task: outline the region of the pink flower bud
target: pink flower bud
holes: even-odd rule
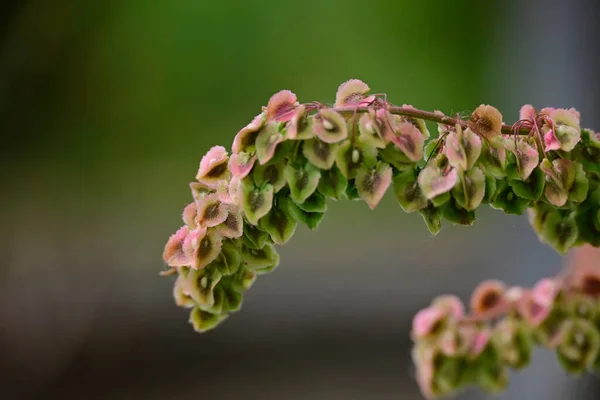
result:
[[[341,84],[338,89],[334,106],[339,107],[354,105],[358,106],[367,105],[374,100],[374,96],[367,97],[366,95],[370,90],[369,86],[365,83],[357,79],[352,79]]]
[[[422,310],[421,310],[414,316],[412,324],[412,334],[415,339],[419,339],[429,335],[435,332],[446,317],[446,313],[441,308],[431,306]]]
[[[224,147],[220,146],[213,146],[202,159],[196,177],[199,182],[211,188],[215,188],[218,181],[223,179],[227,179],[229,174],[228,165],[228,154]]]
[[[233,175],[239,178],[244,178],[249,174],[252,169],[254,165],[256,160],[256,156],[252,154],[242,152],[238,153],[232,154],[229,160],[229,169]]]
[[[525,104],[527,105],[522,106],[520,110],[519,117],[520,120],[530,120],[536,118],[536,112],[535,108],[531,105],[529,104]]]
[[[184,242],[188,235],[189,231],[188,226],[183,226],[174,234],[170,237],[164,249],[163,255],[163,259],[168,266],[173,267],[186,266],[190,264],[190,261],[185,253],[183,249]]]
[[[506,291],[506,287],[502,282],[495,280],[488,280],[479,284],[471,296],[470,305],[472,314],[477,317],[486,317],[494,314],[502,310],[506,304],[504,296]]]
[[[288,90],[282,90],[272,96],[267,104],[266,113],[267,120],[275,120],[281,122],[289,121],[293,116],[293,111],[299,104],[296,95],[292,92]]]

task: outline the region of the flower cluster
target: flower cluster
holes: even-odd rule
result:
[[[499,392],[508,385],[508,369],[518,370],[527,366],[530,361],[533,347],[537,345],[554,351],[561,366],[569,373],[581,373],[593,369],[600,372],[600,267],[589,265],[576,269],[565,276],[541,279],[533,288],[509,287],[498,281],[487,281],[480,284],[473,293],[470,300],[470,313],[466,313],[463,304],[457,297],[449,295],[436,298],[430,306],[418,312],[413,319],[412,336],[414,342],[413,359],[417,367],[417,380],[423,394],[428,398],[446,396],[468,385],[477,385],[489,392]]]
[[[274,246],[286,243],[294,233],[299,222],[315,230],[322,220],[329,200],[356,199],[365,201],[372,210],[391,186],[402,209],[407,212],[420,212],[431,232],[437,235],[444,219],[456,224],[469,225],[475,221],[475,211],[483,203],[511,214],[522,214],[529,209],[531,222],[541,239],[561,252],[585,242],[600,247],[600,136],[579,126],[579,113],[572,109],[543,109],[539,111],[530,106],[523,106],[519,122],[511,126],[505,125],[498,110],[488,105],[480,105],[467,120],[419,110],[409,105],[395,106],[382,96],[369,95],[369,85],[356,79],[340,85],[332,107],[315,102],[301,104],[293,93],[286,90],[276,93],[258,115],[234,137],[230,154],[224,147],[215,146],[202,158],[195,181],[190,184],[193,200],[183,211],[183,225],[168,241],[162,258],[170,268],[164,273],[176,275],[174,294],[177,304],[191,309],[191,321],[197,332],[211,329],[240,307],[243,293],[259,274],[271,271],[278,265],[279,257]],[[432,139],[425,120],[438,122],[439,138]]]

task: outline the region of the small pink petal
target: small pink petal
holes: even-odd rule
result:
[[[527,105],[522,106],[520,110],[519,117],[520,120],[529,120],[527,121],[534,119],[536,116],[536,112],[535,108],[531,105],[529,104],[525,104]]]
[[[255,164],[256,158],[255,154],[251,156],[246,153],[236,153],[231,155],[228,166],[231,173],[235,176],[239,178],[244,178],[249,174]]]
[[[226,177],[228,170],[227,168],[228,154],[225,148],[221,146],[213,146],[202,159],[196,177],[198,181],[212,188],[214,188],[217,181]]]
[[[557,295],[559,291],[559,288],[557,284],[554,280],[549,278],[545,278],[536,283],[532,290],[531,294],[532,300],[541,306],[547,308],[552,306]]]
[[[187,226],[183,226],[174,234],[170,237],[164,249],[163,255],[163,259],[167,264],[169,266],[174,267],[185,266],[191,264],[183,248],[185,241],[189,235],[189,230]]]
[[[282,122],[287,122],[294,116],[293,111],[295,107],[299,105],[295,94],[288,90],[282,90],[272,96],[267,104],[266,113],[267,120],[276,120]]]
[[[484,317],[497,312],[505,305],[505,300],[506,286],[502,282],[495,280],[488,280],[479,284],[471,296],[470,305],[471,311],[474,316],[479,316]]]
[[[197,216],[196,221],[197,225],[208,227],[214,227],[224,222],[227,217],[227,211],[226,206],[220,202],[216,193],[214,193],[206,196],[198,201],[197,202]]]
[[[561,144],[556,137],[553,129],[549,129],[544,135],[544,142],[546,151],[559,150],[561,146]]]
[[[253,121],[239,131],[235,137],[232,146],[232,153],[238,153],[244,151],[247,147],[254,144],[257,135],[264,125],[266,120],[265,113],[261,113],[254,118]]]
[[[412,325],[412,329],[413,335],[416,339],[425,337],[431,333],[435,329],[436,325],[444,319],[445,315],[444,311],[437,307],[429,307],[419,311],[414,317]]]
[[[454,319],[458,320],[462,319],[465,315],[465,310],[463,302],[455,295],[445,295],[437,297],[433,302],[433,305],[440,308],[444,310]]]
[[[185,207],[182,216],[183,221],[189,228],[194,229],[196,226],[196,221],[195,221],[197,214],[197,206],[196,202],[192,202]]]
[[[416,162],[420,161],[423,156],[423,152],[424,138],[419,129],[409,122],[402,122],[396,125],[396,132],[391,136],[391,140],[411,161]]]
[[[484,329],[476,334],[470,351],[470,356],[476,357],[480,355],[485,349],[490,341],[491,335],[490,330]]]

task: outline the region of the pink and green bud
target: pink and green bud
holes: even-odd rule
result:
[[[245,127],[241,129],[235,137],[232,146],[232,152],[235,154],[239,153],[253,150],[258,133],[264,126],[266,122],[266,117],[265,113],[261,113],[254,118],[252,122]]]
[[[314,119],[309,117],[305,105],[299,105],[294,111],[292,117],[286,126],[286,138],[292,140],[305,140],[314,137],[313,126]]]
[[[516,147],[513,140],[508,138],[504,140],[504,146],[514,154],[516,161],[516,176],[512,176],[508,170],[507,173],[511,179],[517,179],[526,180],[537,166],[539,163],[539,154],[538,150],[524,139],[517,140]]]
[[[228,165],[229,169],[234,176],[240,178],[240,179],[245,177],[249,174],[253,167],[256,161],[256,155],[252,153],[241,152],[239,153],[235,153],[231,155]]]
[[[201,310],[199,307],[195,307],[191,310],[189,321],[192,325],[195,332],[199,333],[203,333],[212,329],[216,327],[227,318],[227,315],[212,314]]]
[[[194,230],[197,226],[197,220],[198,210],[196,202],[192,202],[185,207],[182,213],[182,219],[185,225]]]
[[[269,101],[266,108],[266,115],[267,121],[288,122],[293,116],[293,112],[299,104],[296,95],[292,92],[288,90],[281,90],[272,96]]]
[[[437,306],[431,306],[422,310],[421,310],[413,317],[412,326],[412,332],[411,334],[414,340],[421,339],[435,334],[439,332],[447,317],[447,314],[444,310]]]
[[[360,118],[358,123],[360,135],[364,137],[366,141],[373,145],[374,147],[378,148],[382,148],[386,147],[386,143],[380,133],[381,129],[377,127],[375,118],[374,113],[363,113]]]
[[[257,225],[259,220],[267,214],[271,210],[273,201],[274,189],[272,185],[268,184],[264,184],[259,187],[255,186],[251,179],[246,178],[241,182],[242,202],[242,208],[247,220],[253,225]]]
[[[229,178],[228,159],[229,161],[228,154],[225,148],[221,146],[213,146],[202,159],[196,177],[197,181],[211,188],[216,188],[217,181],[226,180]]]
[[[241,237],[243,233],[243,217],[242,210],[238,206],[232,205],[227,205],[227,216],[224,222],[217,226],[218,231],[223,237],[233,239]]]
[[[321,169],[327,170],[331,169],[335,161],[338,144],[327,143],[317,138],[313,138],[304,141],[302,145],[303,154],[311,164]]]
[[[505,297],[505,294],[507,289],[503,282],[495,280],[488,280],[479,284],[471,296],[470,303],[471,315],[472,315],[478,318],[487,318],[496,315],[501,312],[505,311],[507,304]]]
[[[546,157],[540,165],[540,169],[545,173],[546,184],[545,195],[549,203],[561,208],[567,201],[569,196],[569,192],[575,180],[576,171],[575,170],[575,163],[566,159],[557,159],[551,162]]]
[[[488,105],[482,105],[478,106],[472,114],[468,124],[470,129],[478,135],[490,140],[495,137],[501,135],[502,123],[502,115],[495,107]]]
[[[184,250],[184,243],[189,233],[189,227],[184,226],[179,228],[175,234],[171,235],[163,251],[163,260],[168,266],[173,267],[189,266],[191,262]]]
[[[446,154],[448,161],[452,166],[461,170],[467,170],[472,168],[481,155],[482,146],[481,139],[470,129],[463,130],[461,126],[457,124],[456,126],[456,130],[448,134],[446,138],[445,145]]]
[[[419,173],[418,180],[419,185],[423,193],[427,199],[432,199],[440,195],[451,191],[459,181],[458,171],[450,166],[440,167],[434,163],[430,163]]]
[[[485,176],[479,168],[475,167],[465,172],[458,173],[460,181],[452,190],[452,195],[458,204],[467,211],[473,211],[480,205],[484,197],[486,181]]]
[[[432,305],[441,309],[451,317],[452,319],[459,320],[463,319],[465,316],[465,310],[463,302],[455,295],[444,295],[436,297],[432,302]]]
[[[371,209],[374,209],[379,203],[392,182],[392,169],[387,163],[379,162],[374,169],[369,169],[363,166],[357,171],[355,182],[359,196],[366,202]]]
[[[196,202],[197,208],[197,213],[195,221],[197,226],[212,227],[219,225],[227,219],[228,212],[228,208],[226,204],[221,203],[216,193],[205,196],[203,199]]]
[[[393,177],[394,191],[395,196],[401,207],[405,212],[409,213],[425,209],[428,205],[428,201],[419,184],[418,183],[416,170],[408,170],[398,174],[394,179]]]
[[[409,122],[401,122],[396,124],[395,133],[391,136],[390,141],[399,149],[403,152],[410,161],[415,162],[420,161],[423,157],[424,138],[418,128]]]
[[[268,233],[275,244],[282,245],[286,243],[293,235],[297,226],[297,221],[289,212],[288,206],[289,198],[279,196],[276,200],[275,205],[272,209],[260,222],[260,227]]]
[[[416,163],[410,160],[397,146],[392,143],[390,143],[383,148],[380,152],[379,155],[381,159],[394,166],[400,172],[408,170],[414,170],[416,167]]]
[[[342,198],[348,185],[348,181],[347,179],[338,168],[334,165],[331,169],[322,171],[321,173],[321,177],[318,184],[318,191],[325,196],[333,199],[338,200]]]
[[[579,122],[579,113],[573,109],[543,109],[542,113],[548,114],[553,123],[553,127],[544,126],[542,130],[546,144],[550,143],[554,147],[556,146],[556,142],[559,142],[560,151],[561,150],[568,152],[574,149],[581,139],[581,130]]]
[[[313,130],[316,136],[322,141],[326,143],[337,143],[344,140],[348,137],[348,131],[345,119],[337,112],[331,109],[321,109],[313,118]]]
[[[369,105],[375,98],[374,96],[366,96],[370,89],[368,85],[360,80],[356,79],[351,79],[341,84],[338,89],[334,106],[336,107],[357,106],[357,107]]]
[[[321,174],[319,169],[309,163],[302,166],[298,166],[291,163],[284,168],[284,174],[290,190],[290,196],[295,203],[303,203],[317,188]]]
[[[519,120],[522,120],[529,121],[534,119],[537,118],[537,112],[533,106],[529,104],[526,104],[521,107],[519,114]]]
[[[504,147],[503,142],[500,136],[482,144],[482,151],[479,160],[479,165],[486,174],[498,179],[501,179],[505,177],[506,158],[506,150]]]
[[[189,184],[193,199],[197,201],[201,199],[205,196],[214,192],[214,189],[207,186],[199,182],[190,182]]]
[[[191,308],[195,306],[195,302],[191,297],[188,289],[187,288],[187,280],[185,274],[179,274],[175,281],[173,291],[173,295],[176,306],[187,308]]]
[[[427,127],[426,122],[422,119],[410,117],[403,117],[404,120],[411,123],[417,127],[421,133],[424,139],[429,139],[430,135],[430,133]],[[411,105],[407,104],[404,104],[403,107],[408,108],[415,109],[416,111],[416,108]]]
[[[256,154],[259,164],[263,165],[272,160],[275,154],[277,147],[284,139],[283,135],[279,130],[279,123],[270,122],[261,130],[256,139]]]
[[[185,253],[190,261],[190,267],[195,270],[204,268],[218,257],[221,251],[222,237],[217,231],[212,229],[208,230],[203,227],[199,227],[189,232],[183,244],[183,249]]]

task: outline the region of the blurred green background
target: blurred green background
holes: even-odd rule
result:
[[[456,292],[465,298],[478,281],[491,277],[525,285],[559,268],[562,261],[530,232],[525,218],[506,217],[486,208],[474,228],[447,227],[433,239],[417,214],[405,215],[389,194],[374,213],[362,203],[335,203],[317,233],[300,229],[291,243],[281,250],[282,264],[274,274],[259,279],[246,298],[244,308],[216,331],[200,336],[192,332],[186,313],[173,305],[170,279],[159,277],[163,244],[180,224],[179,212],[191,199],[187,183],[194,178],[201,156],[214,144],[229,146],[236,132],[250,121],[276,90],[291,89],[303,101],[332,102],[338,85],[351,77],[365,80],[375,92],[386,92],[392,102],[453,113],[472,110],[482,102],[499,106],[507,122],[516,120],[520,104],[578,107],[586,125],[599,130],[597,82],[598,10],[584,1],[561,2],[405,1],[334,0],[321,2],[162,0],[34,0],[3,2],[0,51],[0,176],[2,180],[0,247],[4,256],[0,276],[0,388],[3,398],[146,399],[210,397],[214,399],[419,399],[410,364],[408,335],[411,316],[439,292]],[[554,359],[541,355],[536,368],[516,378],[506,398],[594,398],[599,386],[591,380],[575,389],[554,368]],[[553,385],[533,384],[539,375],[555,374]],[[481,398],[477,391],[463,398]]]

